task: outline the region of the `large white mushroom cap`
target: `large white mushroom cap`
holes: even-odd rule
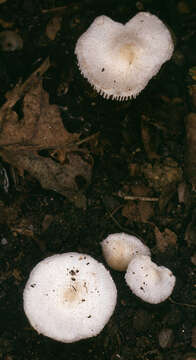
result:
[[[176,279],[172,272],[167,268],[163,266],[159,266],[152,262],[150,256],[139,255],[134,257],[128,266],[126,274],[125,279],[128,285],[134,294],[139,297],[146,302],[150,303],[155,304],[165,301],[171,294],[175,285],[175,281]]]
[[[143,244],[141,240],[134,236],[124,233],[115,233],[110,235],[101,242],[102,249],[103,255],[107,263],[112,269],[120,271],[125,271],[129,263],[134,256],[141,254],[146,255],[150,255],[150,250],[147,246]]]
[[[158,17],[147,12],[140,12],[124,25],[114,21],[108,17],[103,15],[96,18],[84,34],[81,35],[77,42],[75,50],[77,57],[80,70],[83,75],[98,92],[105,97],[119,100],[123,100],[137,96],[145,87],[151,78],[157,74],[163,63],[171,58],[174,48],[172,37],[168,29]]]
[[[109,272],[103,265],[88,255],[73,252],[57,255],[46,258],[35,266],[31,273],[24,290],[24,310],[31,324],[37,331],[37,332],[61,342],[70,343],[99,334],[110,318],[115,308],[117,295],[116,287]]]

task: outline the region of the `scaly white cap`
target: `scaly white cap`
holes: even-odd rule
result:
[[[100,263],[88,255],[78,253],[70,252],[49,257],[37,264],[31,273],[24,290],[24,310],[32,326],[41,334],[62,342],[69,343],[94,336],[99,334],[110,318],[114,310],[116,304],[117,294],[116,287],[108,270]]]
[[[146,255],[150,255],[150,250],[147,246],[143,244],[141,240],[134,236],[124,233],[115,233],[110,235],[101,242],[102,250],[105,260],[110,267],[115,270],[122,271],[126,271],[128,265],[134,256],[141,254]]]
[[[108,17],[103,15],[96,18],[87,30],[81,35],[76,44],[75,53],[77,55],[78,65],[82,74],[97,91],[106,98],[110,98],[118,100],[125,100],[137,96],[146,86],[151,78],[157,74],[163,63],[167,61],[171,58],[174,48],[172,37],[168,29],[158,17],[147,12],[140,12],[124,25],[114,21]]]
[[[129,263],[125,277],[126,282],[134,294],[146,302],[150,303],[155,304],[165,301],[171,294],[175,285],[176,278],[171,271],[167,268],[163,266],[159,266],[153,262],[149,256],[139,255],[134,257],[130,263]]]

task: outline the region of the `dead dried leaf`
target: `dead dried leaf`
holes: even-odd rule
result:
[[[174,232],[167,228],[162,232],[161,233],[157,226],[154,226],[154,232],[156,240],[156,244],[157,248],[160,252],[165,252],[168,247],[177,247],[177,236]]]
[[[126,223],[130,223],[134,221],[137,222],[141,222],[146,223],[154,214],[154,210],[152,202],[144,201],[142,199],[144,199],[145,195],[146,197],[151,195],[151,191],[149,188],[142,184],[136,184],[131,186],[131,193],[136,197],[140,198],[141,196],[141,200],[131,201],[128,201],[125,205],[122,210],[122,215],[126,217],[129,221]]]
[[[78,139],[79,135],[77,134],[71,134],[67,132],[63,125],[58,107],[55,105],[49,105],[49,96],[42,86],[42,82],[41,80],[24,96],[23,105],[23,110],[24,116],[19,122],[17,113],[13,111],[8,112],[3,124],[2,130],[0,134],[0,146],[15,146],[15,150],[18,148],[28,149],[29,148],[37,150],[64,147],[71,143],[73,143]]]
[[[54,40],[55,40],[57,34],[61,27],[62,17],[60,16],[55,16],[51,19],[50,19],[49,23],[47,25],[46,30],[46,34],[49,39],[53,41]]]
[[[4,203],[0,203],[0,215],[1,213],[0,220],[0,224],[7,223],[9,225],[15,223],[20,215],[20,210],[17,205],[15,206],[5,206],[5,204]]]
[[[194,246],[195,248],[196,244],[196,223],[194,218],[192,221],[192,222],[189,223],[186,229],[185,234],[185,239],[189,247]]]
[[[196,326],[194,326],[192,330],[192,340],[191,345],[195,350],[196,348]]]
[[[148,162],[143,164],[143,174],[148,181],[149,184],[151,188],[158,192],[162,192],[165,189],[172,184],[176,184],[182,181],[183,177],[182,175],[183,175],[181,167],[179,167],[177,162],[171,158],[167,157],[169,158],[165,158],[162,162],[158,161],[154,161],[152,164]]]
[[[156,153],[155,149],[155,145],[152,139],[151,131],[147,122],[147,119],[145,115],[142,116],[141,127],[141,134],[144,147],[145,150],[147,155],[150,160],[154,159],[158,159],[161,157]]]
[[[133,162],[129,164],[128,167],[129,172],[131,177],[141,176],[139,175],[141,175],[141,171],[140,166],[141,168],[140,164],[136,163],[133,163]]]
[[[77,180],[82,178],[86,186],[88,186],[91,180],[92,166],[92,162],[88,159],[84,159],[83,154],[73,153],[67,153],[67,162],[63,165],[60,164],[54,161],[50,158],[43,157],[35,153],[28,151],[11,152],[7,150],[2,150],[0,153],[4,159],[15,167],[24,169],[40,182],[43,188],[52,190],[66,196],[69,200],[73,202],[78,201],[78,196],[82,196],[81,193],[83,191],[78,184]]]
[[[125,205],[122,210],[122,215],[127,218],[127,224],[134,222],[139,222],[146,223],[152,217],[154,213],[152,204],[148,202],[138,201],[139,202],[128,201]]]
[[[126,217],[127,219],[127,223],[136,222],[140,222],[141,220],[138,208],[136,203],[132,201],[127,201],[125,205],[123,206],[122,211],[122,216]]]
[[[196,191],[196,159],[195,155],[196,151],[196,113],[189,113],[185,119],[186,133],[186,144],[185,165],[185,171],[187,176],[187,180],[191,183],[194,191]]]
[[[8,96],[7,101],[0,110],[0,118],[2,125],[0,136],[0,144],[1,148],[0,153],[3,159],[8,162],[22,173],[25,170],[40,182],[43,188],[55,191],[65,196],[79,206],[85,207],[86,199],[82,191],[90,183],[93,163],[91,158],[84,157],[84,152],[76,152],[78,146],[76,142],[79,138],[79,134],[71,134],[64,128],[59,111],[58,106],[49,104],[49,95],[43,88],[42,81],[39,77],[39,71],[42,72],[49,66],[48,60],[40,68],[40,70],[35,71],[25,83],[16,87]],[[23,95],[23,118],[19,119],[17,113],[11,109],[14,105]],[[53,154],[57,154],[56,160],[60,160],[61,164],[49,157],[40,156],[37,152],[42,149],[53,150]],[[81,190],[80,182],[84,185]],[[84,138],[81,142],[85,142]]]
[[[196,109],[196,84],[191,84],[193,85],[188,86],[189,94],[193,105]],[[196,75],[195,76],[196,78]]]
[[[13,275],[15,279],[19,282],[21,282],[23,279],[21,275],[20,269],[19,271],[16,267],[13,271]]]
[[[22,217],[22,218],[19,219],[19,222],[11,224],[11,229],[13,233],[22,235],[28,237],[33,237],[34,235],[34,227],[32,223],[31,219]]]
[[[6,20],[0,19],[0,25],[4,28],[6,29],[9,28],[13,27],[13,23],[5,21]],[[1,0],[0,1],[0,5],[2,3]],[[4,2],[8,0],[3,0],[4,1]]]
[[[189,74],[192,79],[192,80],[196,81],[196,66],[193,66],[193,67],[189,69]]]
[[[159,197],[159,208],[161,213],[163,213],[168,206],[170,202],[176,193],[177,191],[177,185],[176,183],[172,183],[167,185],[162,189],[162,191]]]
[[[51,152],[50,155],[52,157],[58,161],[59,163],[63,164],[65,162],[66,156],[66,149],[64,148],[60,148],[62,149],[57,149]]]
[[[44,73],[49,69],[50,65],[50,63],[49,58],[46,58],[43,63],[39,66],[39,68],[34,71],[25,82],[21,84],[21,80],[15,87],[15,88],[5,94],[5,96],[7,100],[2,106],[0,109],[0,128],[2,131],[2,127],[5,120],[10,117],[10,112],[12,112],[12,108],[17,102],[19,100],[27,94],[41,79]]]
[[[54,220],[54,216],[50,215],[51,214],[46,214],[42,222],[42,231],[45,232],[47,230]]]
[[[137,184],[139,183],[131,185],[131,192],[134,196],[143,197],[147,197],[152,196],[152,192],[151,189],[143,184]]]

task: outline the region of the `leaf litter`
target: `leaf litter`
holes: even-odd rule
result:
[[[19,170],[21,175],[25,170],[33,177],[39,181],[43,188],[52,190],[68,198],[69,200],[74,202],[76,206],[86,208],[86,200],[83,191],[91,182],[92,168],[93,161],[87,151],[79,148],[79,134],[68,132],[65,128],[62,121],[60,111],[57,105],[49,103],[49,94],[44,90],[43,86],[42,75],[51,66],[47,58],[44,63],[22,84],[19,84],[6,95],[7,100],[0,110],[0,121],[1,125],[0,138],[0,154],[4,160]],[[20,101],[22,101],[22,111],[23,115],[21,118],[13,108]],[[81,177],[83,180],[84,187],[80,187],[77,181]],[[40,151],[48,151],[48,156],[42,156]]]
[[[3,331],[0,343],[0,354],[7,359],[39,358],[44,353],[49,358],[63,357],[65,349],[62,344],[54,344],[31,331],[18,307],[20,303],[24,280],[30,269],[40,257],[56,252],[72,251],[91,252],[96,258],[100,256],[99,242],[106,234],[119,231],[134,233],[144,239],[152,249],[152,254],[160,263],[173,268],[179,282],[171,299],[157,308],[147,306],[130,295],[118,274],[113,274],[120,293],[118,306],[113,318],[99,337],[81,344],[66,346],[67,356],[71,359],[79,359],[83,353],[86,359],[163,359],[189,359],[190,352],[195,288],[194,282],[193,261],[196,233],[194,207],[195,159],[194,116],[191,124],[187,121],[184,128],[184,119],[188,112],[195,113],[195,66],[193,46],[187,56],[187,43],[195,30],[195,18],[188,15],[179,23],[187,22],[187,27],[178,37],[178,60],[176,54],[166,66],[166,72],[154,79],[145,92],[134,101],[118,105],[102,99],[83,81],[74,66],[73,47],[78,37],[101,10],[96,10],[96,1],[88,0],[82,4],[71,2],[63,6],[63,2],[39,2],[40,9],[33,1],[9,2],[9,12],[19,2],[21,9],[17,17],[11,15],[0,20],[1,28],[19,31],[24,41],[21,58],[22,70],[27,46],[35,52],[34,60],[29,59],[28,68],[34,67],[46,53],[51,55],[51,61],[47,58],[25,82],[21,81],[5,96],[3,83],[1,91],[6,100],[0,110],[0,149],[3,161],[1,174],[7,198],[0,201],[1,251],[1,277],[2,284],[1,327]],[[164,18],[164,7],[167,20],[176,9],[175,1],[169,5],[151,0],[152,6],[145,1],[136,4],[137,10],[142,5],[142,10],[154,12],[156,7]],[[105,5],[111,17],[127,19],[130,13],[130,5],[123,0],[121,5],[114,8],[109,3]],[[160,349],[158,335],[162,328],[171,328],[175,336],[172,348]],[[183,57],[192,69],[189,75],[192,79],[187,88],[192,106],[188,106],[184,92],[184,77]],[[25,191],[20,192],[20,187],[6,186],[10,168],[21,176],[19,182],[23,182]],[[140,317],[142,325],[138,334],[133,319],[145,309],[150,315],[150,328],[144,316]],[[54,191],[34,191],[32,177],[45,189]],[[185,145],[187,156],[183,158],[184,131],[191,139]],[[176,31],[180,15],[175,11],[176,28],[171,22],[171,27]],[[44,81],[51,76],[52,92]],[[28,15],[25,9],[32,9],[35,16]],[[93,186],[89,186],[93,169]],[[72,130],[68,127],[70,123],[76,125]],[[13,54],[17,60],[20,50]],[[52,102],[61,106],[50,104],[49,95]],[[11,80],[10,89],[14,82],[11,75]],[[27,39],[34,42],[29,46]],[[62,122],[63,110],[66,115]],[[11,56],[5,51],[4,56]],[[66,199],[72,200],[71,205]]]

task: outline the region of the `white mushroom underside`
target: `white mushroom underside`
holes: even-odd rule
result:
[[[24,291],[24,310],[32,326],[40,333],[62,342],[71,342],[97,335],[103,328],[111,316],[115,307],[117,294],[115,285],[110,274],[103,265],[91,257],[87,255],[75,253],[68,253],[49,257],[39,263],[32,271]]]
[[[169,269],[163,266],[159,266],[152,262],[149,256],[139,255],[132,259],[132,260],[128,266],[126,274],[125,279],[128,285],[134,294],[139,297],[145,301],[150,303],[155,304],[162,302],[168,298],[171,294],[175,285],[175,277]]]
[[[124,25],[114,21],[106,16],[98,16],[84,34],[78,39],[75,51],[78,61],[78,65],[82,74],[99,93],[105,97],[120,100],[136,97],[145,87],[151,78],[156,75],[163,63],[171,58],[173,51],[173,42],[170,33],[167,28],[159,18],[146,12],[140,12],[128,22]]]
[[[107,263],[112,269],[120,271],[125,271],[129,263],[134,256],[141,254],[146,255],[150,255],[150,250],[147,246],[143,244],[141,240],[134,236],[124,233],[115,233],[108,236],[107,238],[103,240],[101,244],[104,257]]]

